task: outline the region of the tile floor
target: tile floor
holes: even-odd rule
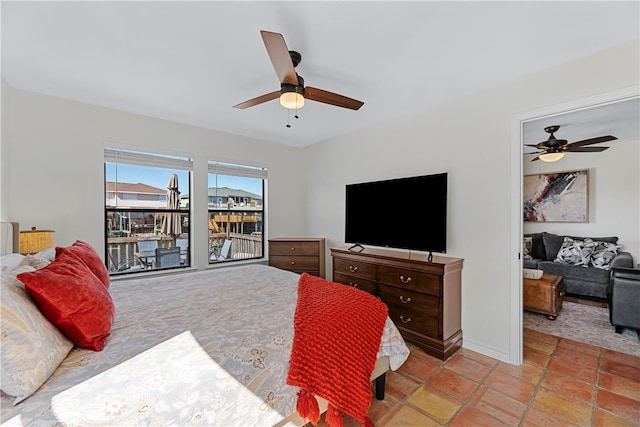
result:
[[[410,345],[412,353],[400,370],[387,374],[386,394],[384,402],[373,399],[369,415],[376,427],[411,426],[425,427],[432,426],[539,426],[543,427],[576,426],[640,426],[640,357],[633,356],[525,329],[523,361],[522,366],[514,366],[463,348],[445,362],[427,355],[417,347]],[[359,422],[345,416],[345,427],[359,426]],[[327,427],[322,420],[319,425]]]

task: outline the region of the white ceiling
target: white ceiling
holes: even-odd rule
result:
[[[2,0],[2,75],[12,87],[264,140],[301,147],[421,109],[460,95],[640,37],[640,2],[589,1],[549,2],[420,1],[290,2],[203,1],[189,2],[148,1],[136,2],[15,2]],[[296,120],[274,100],[243,111],[232,108],[235,104],[280,88],[259,33],[262,29],[282,33],[290,49],[302,53],[302,62],[296,69],[308,85],[362,100],[365,104],[358,112],[308,101]],[[532,143],[547,139],[541,123]],[[571,129],[571,123],[552,123],[563,125],[562,131]]]

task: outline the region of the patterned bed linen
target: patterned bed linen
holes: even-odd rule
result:
[[[12,398],[3,394],[1,399],[2,425],[30,425],[37,426],[70,425],[86,426],[145,425],[272,426],[295,411],[296,389],[285,384],[293,336],[292,322],[297,298],[298,274],[262,265],[245,266],[112,282],[110,290],[116,307],[116,316],[111,335],[102,353],[74,348],[48,381],[32,396],[14,407]],[[390,356],[390,367],[395,370],[408,358],[409,351],[394,324],[387,320],[379,354]]]

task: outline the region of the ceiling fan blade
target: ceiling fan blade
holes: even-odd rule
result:
[[[603,136],[584,140],[575,142],[568,144],[569,147],[578,147],[582,146],[589,145],[615,140],[617,139],[617,137],[609,135],[605,135],[607,136]]]
[[[275,92],[268,93],[246,101],[236,105],[235,104],[233,108],[241,109],[245,109],[277,98],[280,96],[280,91],[273,91]]]
[[[540,159],[540,158],[539,154],[538,156],[532,159],[531,161],[536,161]]]
[[[609,148],[610,147],[572,147],[571,145],[567,147],[562,151],[571,152],[600,152],[605,150]]]
[[[525,144],[525,146],[531,147],[543,150],[550,147],[541,144],[541,143],[537,144]]]
[[[297,86],[298,84],[298,79],[289,51],[282,35],[277,33],[261,30],[261,33],[267,52],[280,82]]]
[[[316,88],[310,87],[305,87],[304,94],[305,99],[313,100],[314,101],[350,109],[357,110],[364,104],[364,102],[331,92]]]

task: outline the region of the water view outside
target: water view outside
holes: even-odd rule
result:
[[[189,191],[191,174],[189,170],[105,161],[105,230],[107,253],[107,266],[112,275],[172,268],[183,268],[191,265],[192,247],[190,220],[191,216]],[[194,250],[207,250],[208,258],[210,264],[263,257],[264,202],[262,178],[212,173],[210,167],[208,195],[208,247]],[[234,165],[233,172],[242,167]]]

